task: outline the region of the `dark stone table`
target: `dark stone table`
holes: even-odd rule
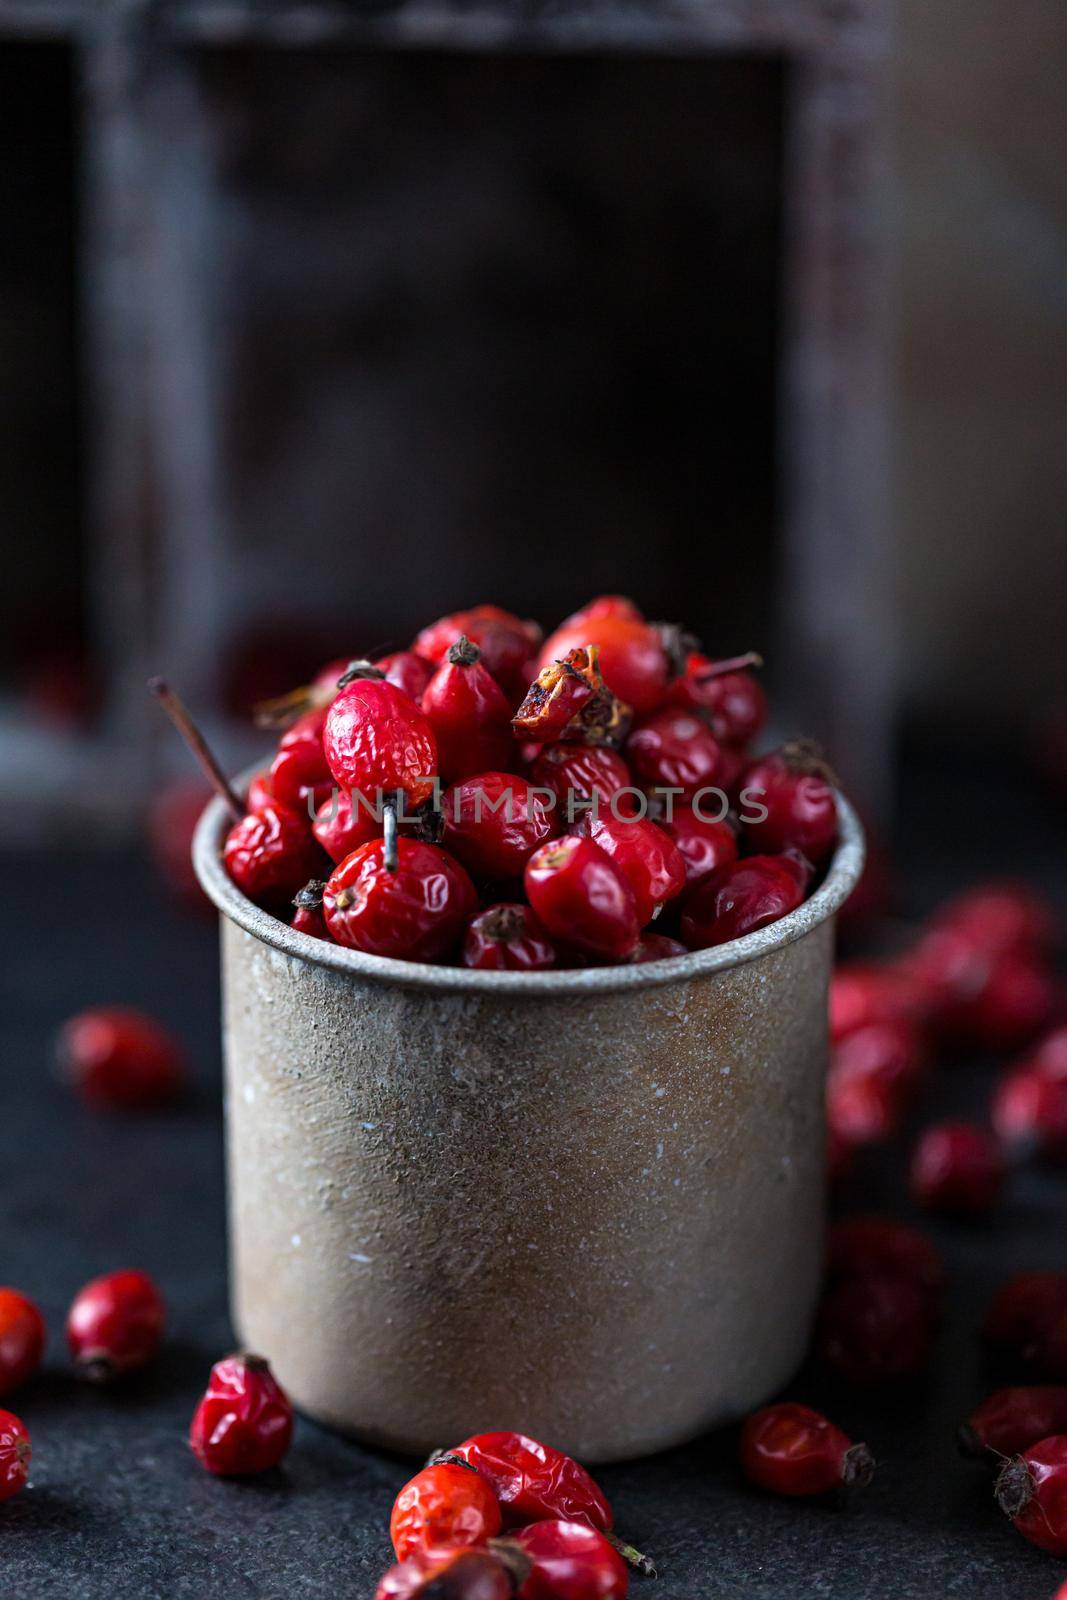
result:
[[[4,894],[3,1049],[0,1083],[1,1279],[38,1297],[52,1329],[45,1371],[11,1401],[32,1431],[35,1454],[30,1488],[0,1510],[0,1593],[34,1600],[162,1600],[253,1597],[368,1598],[389,1555],[386,1528],[391,1499],[409,1466],[300,1421],[284,1471],[254,1483],[222,1482],[205,1475],[185,1448],[186,1425],[212,1362],[232,1346],[226,1307],[215,934],[209,919],[168,908],[144,864],[129,855],[0,858]],[[735,1469],[733,1435],[718,1435],[666,1456],[602,1472],[622,1527],[660,1562],[658,1582],[635,1581],[632,1594],[670,1600],[830,1597],[834,1600],[1047,1599],[1066,1570],[1019,1538],[992,1504],[989,1476],[955,1454],[954,1426],[992,1384],[973,1335],[986,1297],[1002,1275],[1019,1268],[1065,1264],[1064,1179],[1030,1172],[1013,1183],[1008,1203],[989,1228],[935,1227],[952,1270],[948,1309],[933,1370],[923,1386],[889,1396],[831,1395],[814,1375],[801,1375],[789,1393],[827,1406],[880,1460],[875,1484],[851,1509],[776,1501],[746,1488]],[[997,826],[982,778],[993,765],[933,748],[912,761],[902,821],[912,911],[921,911],[968,875],[1005,866],[1031,871],[1067,905],[1062,828],[1050,803],[1025,785],[1005,797]],[[142,1004],[182,1032],[196,1064],[196,1094],[182,1110],[148,1118],[90,1114],[50,1074],[50,1041],[56,1025],[76,1008],[104,1000]],[[171,1337],[158,1367],[114,1392],[98,1392],[72,1379],[60,1333],[68,1299],[92,1275],[125,1264],[145,1267],[163,1284],[171,1310]],[[941,1072],[923,1111],[979,1109],[993,1072],[990,1064],[961,1063]],[[888,1156],[867,1166],[845,1204],[906,1208],[897,1161]],[[1007,863],[990,855],[990,839],[1011,849]]]

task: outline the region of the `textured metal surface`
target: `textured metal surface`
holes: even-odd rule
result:
[[[860,866],[862,849],[855,821],[843,807],[846,837],[823,890],[789,919],[730,948],[676,959],[665,982],[647,982],[652,967],[537,975],[541,982],[381,961],[306,939],[257,912],[217,873],[218,812],[210,812],[197,838],[197,861],[207,889],[223,903],[228,1136],[234,1317],[245,1343],[268,1349],[283,1382],[306,1412],[376,1443],[418,1452],[482,1426],[519,1426],[592,1460],[623,1458],[674,1444],[755,1404],[785,1381],[801,1359],[818,1282],[821,1243],[826,984],[832,955],[832,914]]]

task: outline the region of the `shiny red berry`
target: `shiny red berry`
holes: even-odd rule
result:
[[[323,747],[323,732],[327,711],[323,708],[306,712],[281,736],[277,753],[270,767],[269,780],[270,792],[279,804],[309,815],[309,794],[313,796],[312,811],[315,802],[324,803],[333,784]]]
[[[329,937],[323,911],[323,892],[325,886],[323,880],[313,879],[294,897],[294,912],[289,925],[295,930],[326,941]]]
[[[476,879],[500,882],[520,879],[526,864],[535,849],[559,833],[559,817],[551,793],[539,792],[522,777],[505,772],[484,771],[446,789],[441,801],[442,843]]]
[[[534,762],[531,774],[534,784],[552,791],[557,796],[557,813],[562,825],[571,825],[595,808],[597,814],[621,817],[638,815],[640,799],[625,761],[614,751],[604,747],[579,744],[558,743],[546,745]]]
[[[1008,1050],[1025,1045],[1047,1026],[1060,1004],[1060,991],[1054,975],[1041,960],[1031,956],[1006,953],[993,957],[985,983],[976,993],[957,1006],[948,1020],[952,1031],[962,1038],[987,1048]]]
[[[502,1525],[501,1509],[492,1484],[475,1469],[458,1460],[446,1458],[426,1466],[402,1488],[395,1499],[390,1519],[390,1537],[399,1562],[412,1555],[439,1547],[458,1547],[483,1544],[500,1532]]]
[[[748,745],[762,729],[767,717],[767,698],[758,680],[748,670],[718,671],[720,663],[696,652],[689,654],[685,673],[671,684],[668,698],[671,704],[706,713],[714,736],[722,742],[742,747]]]
[[[512,1527],[551,1518],[587,1525],[602,1532],[609,1532],[615,1523],[610,1503],[589,1472],[569,1455],[520,1433],[502,1431],[474,1435],[450,1452],[470,1464],[491,1485],[502,1508],[505,1526]]]
[[[0,1502],[11,1499],[25,1487],[28,1477],[32,1452],[30,1437],[24,1423],[10,1411],[0,1410]]]
[[[375,1593],[375,1600],[511,1600],[516,1592],[516,1582],[529,1568],[521,1553],[460,1546],[418,1551],[391,1568],[383,1577]]]
[[[438,749],[438,771],[445,782],[488,771],[508,768],[517,753],[510,725],[511,707],[498,683],[482,663],[478,648],[463,636],[449,650],[424,691],[420,704],[431,725]]]
[[[277,1467],[288,1450],[293,1430],[293,1411],[289,1399],[272,1374],[268,1361],[258,1355],[235,1353],[213,1366],[206,1391],[192,1418],[189,1438],[190,1448],[207,1471],[220,1476],[249,1476]]]
[[[802,1404],[783,1402],[759,1410],[745,1420],[740,1439],[740,1462],[746,1477],[760,1487],[780,1495],[794,1497],[820,1496],[844,1488],[866,1487],[874,1473],[874,1461],[866,1444],[856,1444],[840,1429],[820,1413]]]
[[[531,658],[536,654],[540,638],[540,628],[495,605],[481,605],[440,619],[420,632],[412,647],[420,656],[437,665],[444,660],[450,647],[464,636],[479,648],[485,666],[511,700],[516,701],[523,693],[530,674],[528,670]]]
[[[376,840],[363,845],[336,867],[325,886],[323,904],[327,928],[334,942],[372,954],[401,960],[434,961],[446,955],[457,943],[464,926],[477,907],[477,894],[465,869],[453,857],[434,845],[403,838],[398,840],[398,867],[390,872],[385,863],[384,842]]]
[[[830,1030],[833,1041],[870,1024],[893,1023],[910,1020],[922,1011],[921,998],[915,986],[902,971],[888,965],[854,963],[838,966],[833,973],[830,989]]]
[[[389,654],[374,661],[373,665],[384,674],[386,680],[405,693],[417,704],[421,701],[421,697],[435,670],[434,665],[413,651],[403,650]]]
[[[756,800],[768,815],[759,820],[744,820],[745,835],[753,850],[763,853],[781,852],[791,847],[798,849],[816,866],[821,865],[832,851],[837,835],[837,811],[834,791],[824,777],[805,768],[801,757],[799,766],[786,750],[767,756],[748,768],[743,778],[748,810],[753,810]]]
[[[827,1365],[847,1382],[861,1386],[876,1385],[915,1377],[926,1368],[932,1343],[933,1317],[930,1298],[924,1288],[902,1275],[866,1273],[840,1281],[827,1295],[820,1311],[815,1345]]]
[[[36,1304],[24,1294],[10,1287],[0,1287],[0,1397],[5,1397],[34,1374],[40,1365],[45,1345],[46,1331],[43,1318]]]
[[[685,899],[681,921],[681,937],[692,951],[725,943],[775,922],[796,908],[803,900],[805,891],[795,865],[784,856],[752,856],[726,866],[699,884]]]
[[[943,1262],[938,1251],[928,1236],[916,1228],[892,1218],[875,1215],[858,1215],[838,1221],[830,1230],[827,1251],[827,1277],[830,1282],[862,1275],[901,1276],[914,1283],[930,1295],[938,1295],[943,1288],[945,1277]]]
[[[535,971],[552,969],[557,963],[557,948],[528,905],[515,903],[493,905],[474,916],[468,925],[464,938],[462,953],[463,966],[479,970]]]
[[[1050,953],[1056,945],[1058,925],[1055,910],[1046,898],[1023,883],[1008,881],[994,881],[969,890],[945,904],[934,919],[934,925],[962,933],[985,952],[995,955],[1004,953],[1039,955]]]
[[[871,1023],[848,1034],[832,1047],[827,1103],[840,1106],[885,1105],[895,1127],[925,1076],[926,1052],[921,1037],[911,1025],[903,1021]],[[835,1122],[841,1132],[846,1131],[839,1116]],[[857,1137],[856,1143],[872,1142]]]
[[[1002,1467],[997,1479],[996,1496],[1001,1508],[1011,1519],[1016,1529],[1030,1542],[1058,1557],[1067,1557],[1067,1433],[1048,1437],[1030,1446]]]
[[[71,1018],[61,1029],[57,1043],[57,1062],[63,1078],[89,1103],[103,1106],[136,1107],[151,1106],[171,1099],[181,1090],[186,1074],[184,1053],[170,1034],[159,1024],[144,1013],[128,1007],[92,1007]]]
[[[658,629],[642,620],[615,612],[593,618],[582,616],[566,623],[547,639],[540,653],[539,664],[542,668],[567,656],[570,651],[593,644],[599,647],[600,668],[608,688],[638,716],[648,714],[663,702],[671,676],[670,660]]]
[[[841,1148],[851,1152],[863,1147],[885,1143],[899,1131],[903,1118],[904,1108],[899,1097],[885,1079],[877,1075],[847,1074],[832,1074],[828,1077],[826,1091],[826,1114],[829,1134]]]
[[[675,789],[690,797],[718,785],[722,770],[721,746],[708,725],[700,716],[683,708],[668,706],[652,712],[635,726],[626,744],[627,759],[634,772],[650,788]]]
[[[631,959],[634,964],[645,964],[665,959],[670,959],[689,954],[688,948],[680,941],[665,935],[654,932],[644,932]]]
[[[661,818],[660,825],[674,841],[682,857],[686,872],[687,888],[692,888],[738,858],[737,834],[726,819],[714,820],[714,811],[705,810],[702,805],[699,812],[686,802],[675,802],[669,815]]]
[[[1067,1385],[1033,1385],[1004,1388],[993,1393],[974,1410],[958,1432],[959,1447],[964,1454],[977,1457],[992,1455],[1001,1457],[1015,1455],[1051,1435],[1067,1433]]]
[[[433,794],[433,780],[438,771],[437,743],[427,717],[405,693],[383,679],[359,677],[340,690],[325,716],[323,743],[329,769],[337,785],[348,794],[358,790],[372,803],[381,795],[401,793],[412,807],[420,805]]]
[[[987,1214],[999,1200],[1005,1174],[1003,1157],[992,1134],[975,1124],[956,1122],[929,1126],[920,1137],[913,1153],[910,1170],[911,1191],[916,1202],[927,1209],[967,1216]]]
[[[514,1541],[531,1561],[531,1570],[519,1591],[519,1600],[625,1600],[629,1587],[629,1576],[625,1563],[602,1534],[582,1523],[554,1520],[537,1522],[519,1529],[514,1535]]]
[[[66,1325],[67,1347],[80,1374],[94,1382],[107,1382],[149,1364],[162,1343],[165,1324],[165,1308],[159,1292],[151,1278],[142,1271],[128,1269],[110,1273],[89,1282],[78,1292],[69,1310]]]
[[[245,801],[248,812],[257,812],[275,804],[275,797],[272,790],[269,771],[264,770],[255,774],[250,782]]]
[[[567,618],[561,627],[569,627],[602,620],[611,617],[640,622],[644,621],[643,613],[633,600],[626,596],[610,594],[596,597]]]
[[[1020,1158],[1038,1156],[1057,1162],[1067,1161],[1067,1080],[1049,1077],[1036,1070],[1024,1070],[1005,1074],[996,1088],[991,1107],[991,1118],[994,1130],[1002,1145],[1014,1156]]]
[[[248,814],[228,832],[223,849],[223,862],[232,881],[253,902],[269,911],[285,911],[302,886],[317,873],[323,862],[321,848],[310,833],[310,818],[280,805],[270,803],[257,812]]]
[[[579,824],[578,832],[591,839],[611,858],[627,880],[634,896],[639,924],[645,927],[661,909],[679,895],[686,886],[685,863],[674,842],[666,832],[648,819],[615,819],[609,816],[588,817]]]
[[[626,877],[609,856],[588,838],[572,835],[544,844],[528,861],[523,878],[529,903],[551,936],[567,947],[609,962],[624,960],[632,954],[638,942],[641,928],[634,896]]]
[[[349,793],[335,790],[316,815],[312,828],[314,837],[334,862],[339,863],[362,845],[382,836],[383,830],[382,807],[377,795],[363,795],[359,790]]]

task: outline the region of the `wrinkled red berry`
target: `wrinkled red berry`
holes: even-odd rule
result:
[[[419,632],[412,648],[421,656],[438,666],[451,648],[463,635],[479,648],[485,666],[510,698],[516,699],[522,695],[529,677],[528,666],[540,639],[540,630],[536,625],[494,605],[481,605],[443,618]]]
[[[515,1595],[517,1574],[506,1555],[487,1548],[447,1547],[416,1552],[390,1569],[383,1577],[375,1594],[375,1600],[510,1600]],[[520,1572],[527,1570],[524,1558],[515,1553],[514,1562],[523,1562]]]
[[[213,1366],[205,1394],[194,1412],[188,1443],[199,1461],[211,1473],[222,1476],[245,1476],[260,1473],[278,1465],[288,1450],[293,1430],[293,1413],[289,1399],[275,1379],[267,1361],[261,1356],[237,1353]]]
[[[433,780],[438,770],[436,740],[427,717],[405,693],[383,679],[357,678],[340,690],[326,714],[323,736],[324,753],[334,780],[344,792],[360,791],[371,803],[381,794],[402,793],[413,808],[421,804],[433,794]]]
[[[791,847],[798,849],[815,865],[820,865],[832,851],[837,835],[837,812],[834,791],[822,776],[795,766],[787,752],[778,752],[762,759],[747,769],[744,780],[745,796],[755,797],[768,814],[761,820],[744,821],[745,835],[754,851],[767,854],[781,852]]]
[[[1067,1557],[1067,1434],[1048,1437],[1032,1445],[1002,1467],[997,1479],[996,1494],[998,1502],[1020,1533],[1032,1543],[1056,1556]]]
[[[795,866],[783,856],[752,856],[729,865],[702,882],[688,895],[684,903],[681,921],[682,938],[692,951],[725,943],[777,921],[797,907],[804,898],[804,890]]]
[[[730,823],[725,820],[712,820],[715,812],[699,814],[689,803],[679,802],[672,807],[671,814],[661,819],[660,826],[672,838],[682,857],[685,868],[687,887],[691,889],[720,869],[737,860],[738,850],[736,834]]]
[[[322,880],[312,879],[294,898],[294,912],[290,924],[294,931],[299,931],[313,937],[326,940],[329,936],[323,913],[323,893],[325,885]]]
[[[533,909],[552,937],[566,946],[592,956],[610,960],[623,960],[635,951],[641,929],[634,896],[626,877],[609,856],[588,838],[572,835],[544,844],[528,861],[524,875],[525,891]]]
[[[377,797],[356,791],[351,794],[335,791],[318,812],[312,827],[314,837],[335,863],[339,863],[362,845],[382,836],[383,822]]]
[[[563,743],[546,745],[533,764],[532,777],[535,784],[553,791],[557,798],[557,814],[562,825],[572,825],[595,806],[597,814],[620,817],[637,815],[639,805],[638,794],[626,764],[617,753],[605,747]]]
[[[614,694],[639,716],[654,710],[664,700],[671,674],[669,658],[657,629],[644,621],[616,612],[594,618],[584,616],[566,623],[547,639],[540,653],[539,664],[542,668],[566,657],[570,651],[594,644],[599,648],[600,667],[605,681]]]
[[[488,771],[506,769],[516,754],[510,723],[510,705],[498,683],[480,660],[480,651],[463,636],[449,650],[423,693],[421,704],[432,728],[438,751],[438,771],[445,782]]]
[[[519,1591],[519,1600],[625,1600],[629,1586],[629,1576],[625,1563],[602,1534],[582,1523],[554,1520],[537,1522],[519,1529],[514,1536],[514,1541],[531,1561],[531,1570]]]
[[[687,947],[677,939],[654,932],[644,932],[631,959],[634,964],[644,964],[689,954]]]
[[[836,1222],[830,1230],[827,1252],[827,1275],[830,1282],[861,1275],[902,1276],[932,1295],[938,1294],[944,1286],[944,1267],[939,1253],[930,1239],[918,1229],[892,1218],[875,1215],[859,1215]]]
[[[5,1397],[35,1373],[41,1363],[46,1337],[45,1323],[39,1309],[29,1297],[10,1287],[0,1287],[0,1397]]]
[[[910,1170],[911,1191],[917,1203],[928,1209],[969,1216],[981,1215],[991,1210],[999,1198],[1005,1174],[1003,1157],[992,1134],[974,1124],[958,1122],[932,1125],[921,1135],[913,1153]]]
[[[67,1315],[66,1334],[70,1354],[80,1374],[94,1382],[107,1382],[145,1366],[154,1358],[162,1341],[165,1325],[165,1307],[156,1285],[145,1272],[128,1268],[107,1274],[90,1281],[78,1292]]]
[[[360,847],[337,866],[325,885],[323,905],[327,928],[334,942],[372,954],[401,960],[434,961],[447,954],[458,941],[464,925],[477,908],[477,894],[464,868],[441,848],[402,837],[398,840],[398,868],[391,872],[385,865],[383,841],[375,840]]]
[[[223,849],[223,861],[230,878],[243,893],[256,904],[271,911],[283,911],[308,879],[315,876],[323,861],[321,849],[311,834],[309,818],[280,805],[271,804],[254,813],[249,813],[228,832]]]
[[[269,771],[260,771],[254,775],[250,782],[245,801],[248,811],[253,813],[275,804],[275,797],[272,790]]]
[[[784,1402],[766,1407],[746,1419],[740,1441],[740,1462],[746,1477],[760,1487],[784,1496],[801,1497],[822,1495],[843,1488],[864,1487],[872,1480],[874,1460],[866,1444],[854,1444],[840,1428],[816,1411],[798,1403]]]
[[[478,879],[500,882],[520,879],[527,861],[536,848],[560,832],[556,808],[521,777],[505,772],[485,771],[450,787],[441,798],[442,844]]]
[[[10,1500],[25,1487],[28,1477],[32,1452],[30,1437],[24,1423],[10,1411],[0,1410],[0,1501]]]
[[[721,747],[707,723],[694,713],[683,708],[668,706],[651,713],[635,726],[626,744],[627,760],[634,771],[648,787],[681,790],[685,797],[692,797],[700,791],[717,786],[722,772]]]
[[[827,1294],[820,1312],[816,1337],[817,1349],[833,1371],[850,1383],[866,1386],[913,1378],[926,1367],[931,1348],[933,1321],[928,1293],[916,1283],[898,1274],[864,1274],[843,1280]]]
[[[494,905],[474,916],[468,926],[464,939],[462,955],[463,965],[469,968],[483,970],[533,971],[550,969],[557,964],[557,949],[529,906],[519,903]]]
[[[420,703],[422,695],[434,672],[434,665],[409,649],[389,654],[374,661],[373,665],[384,674],[386,680],[405,693],[416,704]]]
[[[595,842],[613,861],[627,880],[634,896],[639,924],[643,927],[669,902],[681,893],[686,883],[685,863],[669,834],[647,819],[615,819],[610,816],[593,818],[589,816],[580,823],[578,831]]]
[[[309,808],[308,794],[314,795],[314,802],[320,804],[327,798],[333,782],[323,747],[323,733],[326,715],[325,708],[307,711],[282,735],[269,774],[270,792],[278,803],[298,812],[307,813]]]
[[[979,1457],[990,1454],[998,1456],[1013,1455],[1054,1434],[1067,1433],[1067,1385],[1040,1385],[1003,1388],[993,1393],[975,1409],[959,1430],[958,1441],[963,1454]]]
[[[520,739],[547,742],[587,739],[591,743],[610,742],[611,737],[625,731],[625,713],[604,682],[599,666],[599,652],[595,645],[570,651],[564,660],[552,662],[538,673],[512,720],[513,733]]]
[[[994,1130],[1003,1145],[1016,1157],[1038,1156],[1059,1162],[1067,1160],[1067,1080],[1048,1077],[1034,1069],[1008,1073],[999,1081],[991,1106],[991,1118]]]
[[[62,1077],[90,1104],[126,1107],[150,1106],[171,1099],[182,1087],[186,1072],[183,1052],[168,1032],[148,1015],[129,1007],[92,1007],[69,1019],[60,1032],[57,1044],[57,1060]]]
[[[478,1471],[459,1461],[447,1458],[426,1466],[402,1488],[395,1499],[390,1520],[390,1536],[398,1562],[417,1552],[442,1547],[458,1547],[482,1544],[500,1532],[502,1525],[501,1509],[492,1486]]]
[[[685,674],[672,683],[668,697],[671,704],[702,712],[708,716],[712,731],[718,740],[737,746],[747,746],[763,728],[767,715],[767,700],[759,681],[747,670],[716,672],[717,662],[696,652],[689,654]]]
[[[570,1456],[517,1432],[491,1432],[470,1437],[451,1452],[476,1469],[491,1485],[502,1508],[505,1525],[510,1527],[552,1518],[582,1524],[606,1533],[615,1525],[611,1505],[588,1471]]]

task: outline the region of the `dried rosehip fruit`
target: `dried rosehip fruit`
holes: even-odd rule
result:
[[[821,865],[829,855],[836,841],[838,825],[836,799],[822,763],[806,753],[794,754],[791,746],[762,759],[747,769],[744,779],[745,794],[750,797],[757,796],[767,814],[763,819],[744,822],[745,834],[753,850],[763,853],[781,852],[791,847],[798,849],[816,866]]]
[[[25,1487],[28,1477],[32,1452],[30,1437],[24,1423],[10,1411],[0,1410],[0,1501],[10,1500]]]
[[[609,817],[585,817],[576,831],[592,840],[611,858],[627,880],[634,896],[639,924],[644,927],[672,900],[680,894],[686,885],[685,864],[676,846],[666,832],[647,819],[616,819]]]
[[[728,865],[699,884],[685,899],[681,921],[682,938],[691,950],[703,949],[736,939],[778,920],[796,908],[803,901],[804,893],[795,865],[784,856],[753,856]]]
[[[376,797],[363,795],[359,790],[351,794],[335,791],[318,812],[312,826],[312,834],[334,862],[339,863],[363,844],[381,837],[383,830],[381,808]]]
[[[437,771],[437,743],[427,717],[405,693],[383,679],[357,678],[341,689],[326,714],[323,736],[324,752],[334,781],[347,793],[358,791],[372,801],[380,794],[402,793],[411,806],[416,807],[431,796]]]
[[[722,753],[720,744],[705,721],[695,714],[682,708],[667,706],[653,712],[636,725],[629,737],[626,747],[627,759],[637,775],[650,787],[680,790],[687,798],[717,786],[722,775]]]
[[[1025,884],[1008,880],[979,885],[954,898],[942,907],[934,920],[934,926],[964,934],[970,941],[989,954],[1016,954],[1045,955],[1053,950],[1057,942],[1057,917],[1049,901]]]
[[[223,861],[229,875],[238,888],[259,906],[272,911],[284,911],[299,890],[323,866],[323,856],[317,841],[311,836],[309,818],[277,804],[270,804],[257,812],[248,814],[228,832],[223,849]]]
[[[557,963],[556,947],[529,906],[517,903],[492,905],[472,918],[465,934],[462,954],[463,966],[483,970],[533,971],[552,969]]]
[[[449,650],[423,693],[421,704],[435,736],[438,753],[438,770],[444,782],[487,771],[506,769],[514,757],[515,749],[510,726],[510,705],[498,683],[481,661],[479,649],[463,636]]]
[[[516,1594],[516,1585],[530,1568],[520,1552],[467,1547],[451,1548],[446,1547],[416,1552],[390,1569],[383,1577],[375,1594],[375,1600],[509,1600]]]
[[[740,658],[737,670],[728,670],[732,663],[717,662],[695,651],[689,655],[685,673],[671,684],[668,699],[671,704],[707,714],[714,736],[720,741],[741,747],[748,745],[764,725],[767,715],[767,700],[760,683],[745,667],[749,664],[758,664],[758,657]]]
[[[615,612],[593,618],[583,616],[565,623],[544,643],[538,663],[542,668],[566,657],[573,650],[595,644],[599,650],[600,668],[606,683],[616,696],[640,716],[652,711],[663,702],[671,676],[670,661],[658,629],[642,620]]]
[[[295,930],[316,938],[327,940],[329,936],[323,913],[323,893],[325,885],[322,879],[312,879],[294,898],[294,912],[289,925]]]
[[[40,1310],[29,1297],[10,1287],[0,1287],[0,1397],[5,1397],[35,1373],[40,1365],[45,1345],[46,1329]]]
[[[521,1528],[514,1535],[514,1541],[531,1562],[531,1569],[519,1592],[521,1600],[625,1600],[629,1587],[629,1576],[625,1563],[602,1534],[582,1523],[553,1520],[537,1522]]]
[[[534,762],[531,774],[535,784],[553,792],[557,799],[557,814],[562,824],[571,825],[592,809],[598,814],[619,817],[636,816],[639,811],[641,797],[633,785],[630,771],[621,756],[605,747],[560,743],[545,746]]]
[[[732,826],[727,820],[708,820],[689,804],[683,802],[674,805],[669,816],[665,814],[659,824],[674,841],[683,859],[688,889],[692,889],[723,867],[735,861],[738,855],[737,837]]]
[[[958,1441],[962,1454],[975,1457],[1015,1455],[1051,1435],[1067,1433],[1067,1385],[1039,1385],[1003,1388],[995,1392],[979,1405],[958,1431]]]
[[[1011,1519],[1017,1530],[1032,1543],[1056,1556],[1067,1557],[1067,1435],[1053,1435],[1032,1445],[1002,1467],[996,1482],[996,1496],[1001,1508]]]
[[[835,1042],[857,1029],[873,1023],[893,1023],[910,1020],[921,1014],[922,1004],[915,987],[904,972],[892,966],[855,963],[838,966],[833,973],[830,991],[830,1032]]]
[[[687,947],[678,940],[655,932],[646,932],[642,935],[636,950],[631,959],[634,964],[644,964],[689,954]]]
[[[434,665],[411,650],[402,650],[377,659],[373,664],[384,676],[385,680],[404,692],[417,704],[421,701],[421,697],[434,672]]]
[[[783,1496],[802,1497],[823,1495],[844,1488],[861,1488],[870,1483],[874,1470],[874,1459],[865,1443],[854,1444],[843,1431],[818,1412],[797,1403],[785,1402],[763,1408],[746,1419],[740,1439],[740,1461],[746,1477],[758,1486]]]
[[[481,1545],[501,1531],[502,1523],[501,1509],[492,1484],[476,1470],[460,1459],[447,1456],[425,1467],[400,1490],[393,1505],[390,1521],[390,1537],[399,1562],[418,1552],[441,1547]]]
[[[440,619],[419,633],[412,647],[418,655],[438,666],[443,661],[450,647],[464,635],[479,648],[486,667],[510,699],[521,697],[529,678],[528,666],[542,636],[538,626],[494,605],[481,605]]]
[[[551,791],[539,791],[516,774],[488,771],[468,778],[446,790],[441,802],[442,843],[475,878],[499,882],[519,879],[532,852],[559,832],[559,822]]]
[[[467,921],[477,908],[477,894],[463,866],[444,851],[433,845],[401,837],[398,841],[398,864],[395,872],[386,867],[384,842],[375,840],[360,847],[335,868],[324,889],[323,908],[327,928],[334,942],[372,954],[403,960],[436,961],[453,949]]]
[[[449,1452],[474,1467],[493,1488],[502,1510],[505,1525],[510,1527],[551,1518],[582,1524],[606,1533],[615,1525],[611,1505],[588,1471],[570,1456],[520,1433],[502,1431],[474,1435]]]
[[[154,1019],[131,1007],[91,1007],[66,1021],[57,1039],[57,1064],[61,1075],[89,1104],[134,1108],[151,1106],[171,1100],[182,1088],[186,1074],[185,1056],[175,1039]]]
[[[574,649],[563,660],[551,662],[538,673],[512,720],[512,729],[517,737],[546,743],[577,737],[580,729],[573,727],[591,701],[605,691],[599,667],[597,646]]]
[[[277,1466],[288,1450],[293,1430],[293,1412],[289,1399],[274,1377],[266,1360],[258,1355],[235,1354],[217,1363],[212,1369],[208,1387],[195,1412],[190,1429],[189,1444],[197,1458],[208,1471],[219,1476],[244,1476],[257,1474]]]
[[[323,732],[326,715],[325,708],[305,712],[282,736],[269,775],[270,792],[278,803],[298,812],[308,812],[310,793],[319,804],[325,800],[333,783],[323,748]]]
[[[913,1153],[910,1172],[911,1192],[918,1203],[928,1209],[972,1216],[986,1213],[994,1207],[1000,1195],[1005,1175],[1004,1159],[991,1133],[973,1124],[958,1122],[938,1124],[927,1128],[920,1138]]]
[[[527,896],[533,909],[552,937],[562,944],[591,956],[609,960],[625,960],[636,948],[641,930],[635,900],[627,879],[609,856],[588,838],[571,835],[542,846],[527,862],[524,879]]]
[[[77,1294],[67,1315],[66,1332],[69,1350],[79,1374],[93,1382],[104,1383],[147,1365],[155,1356],[162,1341],[165,1324],[165,1307],[154,1281],[143,1271],[129,1269],[108,1273],[89,1282]]]

